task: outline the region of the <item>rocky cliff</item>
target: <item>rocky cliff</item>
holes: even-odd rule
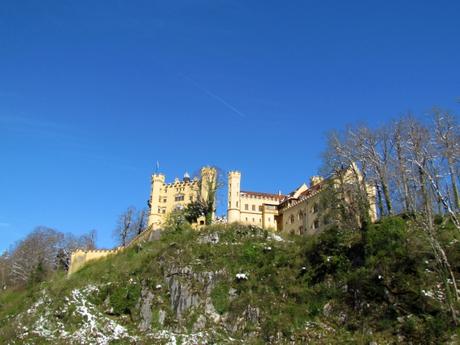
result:
[[[388,260],[404,260],[404,267],[394,268],[393,263],[366,264],[369,258],[362,258],[361,236],[353,232],[329,231],[315,238],[282,237],[254,227],[218,225],[206,228],[199,232],[179,229],[166,231],[159,240],[138,244],[120,253],[91,263],[69,277],[62,273],[39,285],[25,291],[6,292],[0,295],[0,343],[9,344],[179,344],[317,344],[350,343],[373,344],[454,342],[456,338],[444,302],[445,297],[434,275],[432,257],[406,252]],[[399,225],[380,225],[379,231]]]

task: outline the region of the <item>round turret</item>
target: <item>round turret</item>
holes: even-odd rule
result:
[[[228,203],[227,218],[229,223],[234,222],[240,222],[240,206],[241,208],[240,199],[240,189],[241,173],[237,171],[230,171],[228,174]]]

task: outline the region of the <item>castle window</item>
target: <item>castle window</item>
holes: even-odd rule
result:
[[[253,217],[252,220],[253,224],[255,221],[255,219]]]
[[[163,202],[166,203],[167,201],[166,197],[165,199],[164,197]]]
[[[317,213],[319,211],[319,207],[318,203],[316,203],[313,205],[312,212],[313,213]]]
[[[252,211],[255,211],[256,208],[255,207],[257,206],[253,205],[252,206]]]
[[[248,218],[246,217],[245,219],[247,223],[248,219]]]
[[[298,214],[298,219],[301,220],[303,219],[303,213],[301,210]]]
[[[175,201],[182,201],[184,200],[184,196],[183,194],[179,194],[175,196]]]
[[[238,200],[236,203],[236,207],[238,207]]]
[[[313,228],[316,229],[320,228],[319,227],[319,220],[316,219],[313,224]]]
[[[290,222],[291,224],[294,223],[295,219],[294,215],[291,215],[290,218]]]
[[[262,211],[263,210],[263,206],[259,206],[259,211]]]
[[[245,204],[245,210],[248,210],[249,209],[249,205],[247,204]]]

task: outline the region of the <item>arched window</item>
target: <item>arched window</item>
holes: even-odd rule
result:
[[[317,203],[315,203],[312,208],[312,213],[317,213],[319,210],[319,204]]]

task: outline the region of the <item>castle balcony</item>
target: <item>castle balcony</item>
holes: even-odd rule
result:
[[[276,205],[264,204],[262,207],[262,212],[265,214],[269,214],[278,215],[278,207]]]

